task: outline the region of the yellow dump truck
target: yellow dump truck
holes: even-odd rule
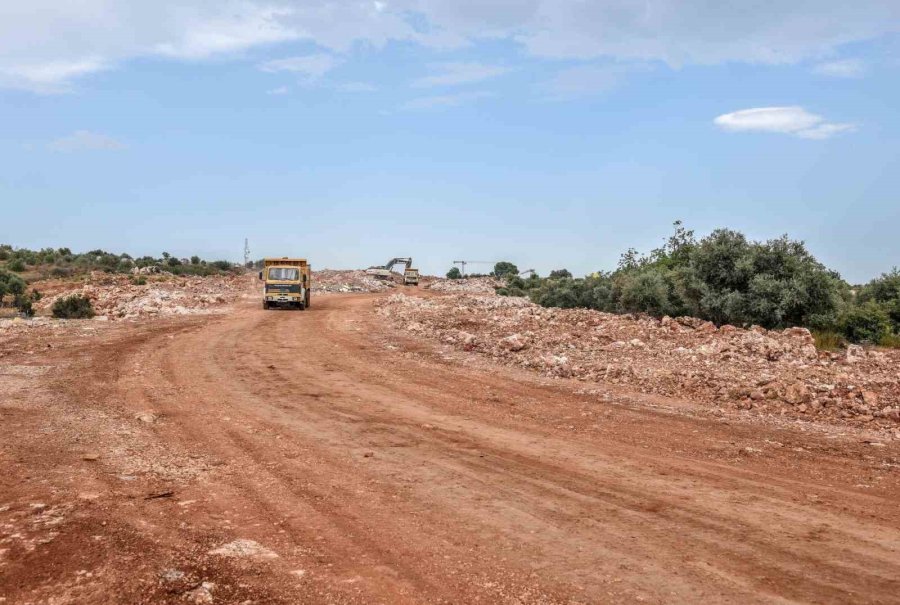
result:
[[[406,268],[404,272],[404,285],[418,285],[419,281],[419,270],[412,268]]]
[[[301,310],[309,308],[310,304],[311,268],[306,259],[282,257],[284,258],[267,258],[263,260],[264,265],[263,270],[259,272],[259,279],[264,281],[263,302],[263,309],[269,309],[275,307],[295,308]]]

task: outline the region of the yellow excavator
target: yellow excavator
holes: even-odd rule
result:
[[[404,265],[404,273],[412,267],[413,258],[409,257],[398,257],[390,260],[384,265],[370,267],[366,270],[366,274],[373,276],[380,279],[391,279],[393,274],[392,269],[395,265]]]

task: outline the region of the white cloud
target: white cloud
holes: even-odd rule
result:
[[[274,73],[283,72],[298,73],[310,79],[315,79],[319,78],[340,64],[342,60],[332,55],[323,53],[317,53],[308,55],[291,57],[268,61],[259,65],[259,69],[265,72]]]
[[[865,66],[861,61],[854,59],[846,59],[817,64],[813,69],[814,73],[826,76],[842,78],[858,78],[863,76],[866,70]]]
[[[531,56],[581,59],[610,58],[622,61],[663,61],[672,65],[735,62],[782,64],[824,60],[840,46],[900,31],[900,2],[885,0],[758,0],[752,3],[699,0],[384,0],[84,0],[65,2],[56,0],[30,0],[26,2],[0,1],[0,86],[26,88],[40,92],[64,90],[82,76],[143,56],[195,61],[238,54],[267,45],[303,40],[334,53],[382,47],[390,41],[409,41],[436,48],[478,44],[488,38],[519,42]],[[454,84],[452,74],[444,74],[445,82]]]
[[[789,106],[785,107],[771,107],[747,109],[721,115],[714,119],[714,123],[724,130],[734,132],[762,132],[787,134],[810,139],[825,139],[840,133],[855,130],[855,125],[847,123],[834,123],[826,122],[824,118],[818,115],[810,113],[798,106]]]
[[[213,16],[189,16],[185,21],[185,27],[178,40],[159,43],[152,48],[159,54],[182,59],[202,59],[218,54],[240,51],[256,46],[296,39],[300,35],[281,21],[292,14],[291,9],[275,9],[248,4],[236,12],[231,12]]]
[[[51,150],[63,152],[107,150],[120,150],[127,147],[115,138],[106,135],[85,130],[79,130],[70,135],[60,138],[49,143],[48,146]]]
[[[499,76],[508,72],[509,68],[496,65],[490,65],[477,62],[450,62],[432,65],[437,73],[419,79],[413,82],[412,86],[419,87],[452,86],[479,82]]]
[[[289,90],[287,86],[282,86],[276,88],[270,89],[266,91],[266,94],[271,95],[283,95],[288,94]]]
[[[421,97],[411,100],[404,104],[402,108],[408,110],[423,110],[454,107],[474,102],[478,100],[494,96],[492,93],[484,91],[475,91],[455,94]]]
[[[89,58],[73,61],[51,61],[42,63],[13,65],[5,70],[0,71],[0,85],[4,84],[9,87],[35,91],[44,94],[66,93],[70,90],[69,82],[73,79],[104,70],[108,68],[100,59]]]

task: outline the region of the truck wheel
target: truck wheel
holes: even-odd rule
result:
[[[305,297],[305,307],[308,308],[310,307],[310,295],[308,291]]]
[[[269,304],[267,301],[263,301],[262,305],[264,310],[268,310],[269,308]]]

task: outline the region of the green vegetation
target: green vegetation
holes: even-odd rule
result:
[[[549,277],[551,279],[556,279],[573,278],[571,272],[564,268],[562,269],[554,270],[550,272]]]
[[[447,272],[446,277],[449,279],[461,279],[462,275],[460,269],[454,266]]]
[[[2,306],[7,296],[15,298],[24,294],[26,287],[26,283],[23,279],[11,272],[0,269],[0,306]]]
[[[57,300],[52,307],[52,314],[54,318],[69,319],[88,319],[94,317],[95,313],[89,299],[80,295],[74,295]]]
[[[846,341],[842,335],[832,331],[812,331],[816,348],[820,350],[831,351],[836,351],[845,346]]]
[[[564,270],[555,271],[546,279],[532,277],[527,280],[507,274],[507,285],[497,290],[500,295],[527,296],[544,307],[588,308],[615,313],[643,313],[654,316],[693,316],[716,323],[742,326],[759,325],[772,330],[802,325],[816,332],[817,341],[822,349],[838,348],[847,341],[895,346],[900,339],[900,272],[894,269],[859,289],[857,293],[833,271],[829,270],[810,254],[803,243],[784,236],[763,242],[750,241],[742,233],[721,228],[699,240],[679,222],[675,222],[675,231],[661,247],[643,256],[632,248],[623,254],[616,270],[574,279]]]
[[[223,274],[242,270],[228,261],[205,261],[194,255],[190,260],[178,259],[165,252],[160,259],[149,256],[134,258],[127,254],[116,254],[97,249],[83,253],[73,253],[69,248],[31,250],[0,243],[0,307],[11,306],[26,316],[33,315],[33,302],[39,300],[41,294],[34,290],[28,291],[28,282],[51,278],[64,279],[96,271],[111,273],[129,273],[136,268],[153,267],[178,275],[194,275],[203,276]],[[57,315],[54,305],[54,316],[65,317],[76,317],[78,313],[85,313],[82,302],[77,302],[81,307],[60,307],[61,315]],[[148,281],[143,275],[132,276],[131,282],[136,285],[144,285]]]
[[[226,260],[206,261],[194,256],[189,259],[179,259],[164,251],[161,258],[149,256],[134,258],[127,254],[117,254],[98,249],[82,253],[74,253],[68,248],[32,250],[0,244],[0,268],[17,273],[29,273],[28,279],[64,278],[92,271],[102,271],[110,273],[129,273],[135,268],[154,266],[177,275],[212,275],[235,271],[235,266]]]
[[[493,274],[496,277],[501,278],[509,276],[517,276],[519,272],[518,267],[513,263],[506,261],[500,261],[495,264]]]

